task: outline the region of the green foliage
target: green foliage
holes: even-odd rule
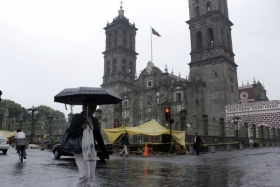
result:
[[[44,105],[41,105],[35,108],[38,110],[38,114],[36,114],[36,118],[39,120],[42,120],[49,119],[48,117],[50,116],[54,118],[53,122],[66,123],[65,117],[64,113],[61,112],[57,110],[55,110],[49,107]]]
[[[259,144],[259,139],[258,141],[257,139],[252,142],[255,144]]]
[[[7,113],[10,118],[14,118],[15,116],[15,120],[20,120],[22,114],[23,115],[27,115],[27,110],[19,104],[14,102],[15,101],[7,100],[3,99],[0,104],[0,112],[5,114],[7,110],[9,112]]]
[[[27,109],[23,107],[19,104],[14,102],[15,101],[7,100],[3,99],[0,103],[0,112],[4,114],[7,112],[9,112],[7,114],[10,118],[14,118],[15,116],[15,121],[19,122],[22,118],[23,121],[31,121],[32,116],[33,115],[28,113],[28,107]],[[50,115],[53,117],[53,123],[66,123],[65,117],[64,113],[57,110],[55,110],[49,107],[44,105],[40,105],[40,106],[34,108],[39,112],[34,116],[37,120],[38,121],[46,121]]]

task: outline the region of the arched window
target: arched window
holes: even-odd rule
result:
[[[113,73],[115,73],[117,68],[117,60],[115,58],[113,61]]]
[[[126,31],[124,29],[123,34],[124,38],[126,35]]]
[[[132,40],[132,34],[129,34],[129,39]]]
[[[111,65],[109,60],[107,63],[107,74],[110,74],[110,69]]]
[[[131,73],[133,73],[132,70],[132,62],[130,62],[129,65],[129,71],[128,69],[129,73],[133,74]]]
[[[123,39],[123,46],[126,47],[126,39]]]
[[[230,38],[228,32],[227,35],[227,39],[228,49],[231,50],[231,43]]]
[[[211,7],[210,4],[211,6],[210,2],[207,2],[206,5],[206,12],[210,12],[211,11]]]
[[[222,44],[226,43],[224,41],[224,32],[222,28],[221,31],[222,43]]]
[[[126,72],[126,61],[127,60],[123,59],[122,64],[122,71],[125,72]]]
[[[199,30],[196,34],[196,45],[197,49],[202,49],[202,35],[200,31]]]
[[[117,47],[117,39],[115,39],[115,47]]]
[[[118,34],[118,30],[115,30],[115,36],[119,35]]]
[[[199,6],[196,6],[195,11],[196,17],[199,17],[200,15],[200,10]]]
[[[207,29],[208,43],[211,47],[212,46],[214,45],[214,40],[213,29],[211,28],[209,28]]]

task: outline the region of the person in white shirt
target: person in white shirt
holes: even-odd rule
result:
[[[26,136],[24,132],[20,132],[22,131],[19,129],[17,129],[17,133],[14,138],[15,142],[24,140],[24,143],[25,141]],[[24,159],[26,159],[26,158],[25,143],[24,144],[24,155],[25,153]],[[17,152],[17,154],[19,150],[19,146],[17,142],[17,148],[16,146]]]

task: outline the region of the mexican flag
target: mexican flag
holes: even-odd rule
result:
[[[162,37],[159,33],[152,28],[151,27],[152,31],[152,35],[153,34],[159,37]]]

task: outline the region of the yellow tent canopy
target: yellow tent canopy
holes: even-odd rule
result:
[[[108,129],[104,129],[109,141],[112,143],[125,131],[127,131],[129,135],[137,135],[141,134],[153,136],[161,135],[163,134],[170,135],[170,130],[166,128],[159,124],[156,120],[153,119],[139,126],[135,127],[125,127],[127,126],[116,128]],[[182,146],[186,149],[185,140],[185,131],[176,131],[172,130],[172,137]]]
[[[16,136],[14,135],[18,132],[14,131],[13,132],[7,131],[1,131],[0,129],[0,134],[1,134],[7,138],[12,138],[10,137]]]

